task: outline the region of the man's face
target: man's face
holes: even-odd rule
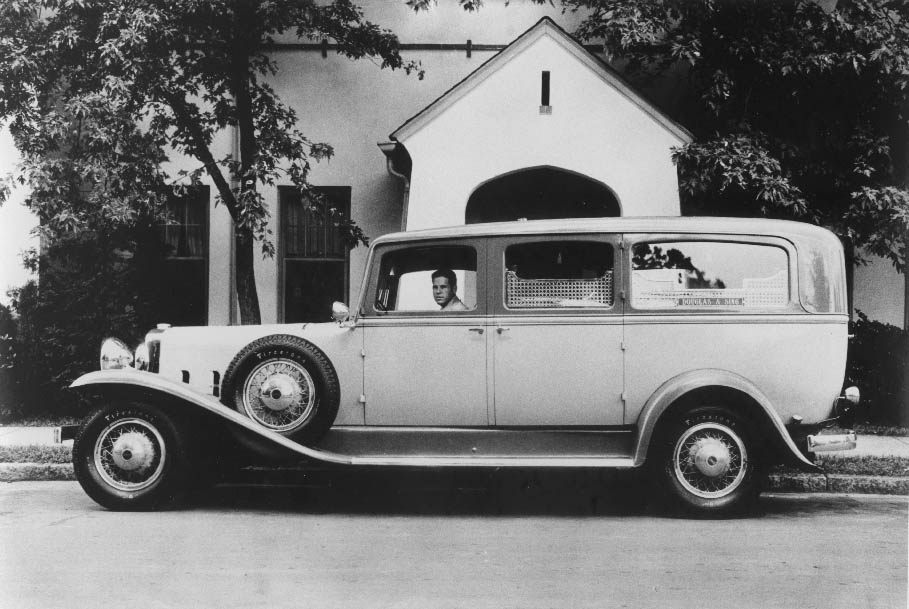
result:
[[[433,280],[433,296],[436,303],[441,307],[445,307],[454,296],[454,292],[449,284],[448,278],[444,277],[438,277]]]

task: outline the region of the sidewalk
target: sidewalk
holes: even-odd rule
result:
[[[55,444],[55,427],[14,427],[0,426],[0,446],[16,446],[39,445],[45,446]],[[68,441],[63,444],[71,445],[73,441]]]
[[[859,435],[857,439],[857,444],[856,448],[852,450],[826,453],[821,453],[830,455],[843,456],[865,456],[882,457],[889,456],[909,458],[909,437],[866,435]]]

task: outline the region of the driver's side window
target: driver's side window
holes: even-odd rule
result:
[[[401,312],[415,312],[449,314],[475,311],[477,304],[477,254],[474,247],[461,245],[415,246],[384,252],[381,256],[377,286],[372,307],[376,313]]]

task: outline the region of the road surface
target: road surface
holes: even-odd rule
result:
[[[453,476],[380,483],[365,475],[326,486],[225,486],[195,495],[177,509],[151,513],[114,513],[99,508],[72,482],[25,482],[0,485],[0,608],[192,607],[399,608],[663,607],[672,609],[725,607],[906,608],[907,546],[907,501],[905,497],[826,495],[764,495],[758,514],[730,520],[695,520],[671,517],[609,498],[622,491],[621,485],[591,490],[593,481],[486,479]]]

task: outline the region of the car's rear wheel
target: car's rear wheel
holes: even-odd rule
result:
[[[325,355],[307,341],[291,335],[275,335],[256,340],[242,349],[226,369],[222,391],[222,402],[246,415],[262,427],[289,437],[299,442],[310,444],[319,440],[333,423],[337,413],[340,397],[338,380],[333,368]]]
[[[757,497],[759,490],[755,466],[757,455],[743,422],[734,412],[722,407],[705,407],[692,410],[674,420],[660,437],[657,449],[656,475],[660,478],[660,486],[671,501],[686,511],[702,515],[725,515],[741,511],[751,506]]]
[[[161,409],[153,405],[140,402],[122,402],[105,406],[92,413],[83,425],[74,442],[73,453],[74,472],[82,487],[91,498],[104,507],[114,510],[154,509],[172,501],[179,490],[186,463],[185,453],[180,434],[173,422]]]

